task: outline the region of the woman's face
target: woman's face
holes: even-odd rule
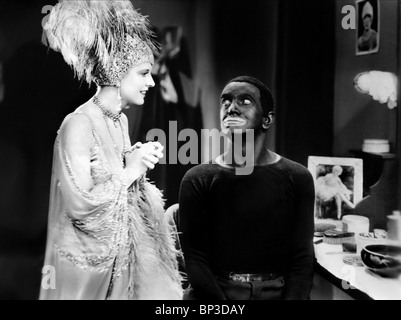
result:
[[[337,175],[335,176],[340,176],[342,173],[343,169],[339,166],[334,166],[332,170],[333,174]]]
[[[153,66],[150,62],[146,62],[133,67],[130,69],[126,76],[121,80],[121,97],[124,104],[130,105],[132,104],[137,105],[141,105],[144,103],[144,99],[148,90],[155,85],[155,84],[151,75],[151,71]]]

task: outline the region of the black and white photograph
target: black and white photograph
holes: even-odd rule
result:
[[[357,0],[356,3],[357,18],[356,41],[356,55],[363,55],[375,53],[379,51],[380,43],[380,0]]]
[[[226,315],[248,318],[266,311],[271,300],[401,300],[401,114],[398,102],[401,59],[401,1],[379,0],[0,0],[0,300],[131,300],[133,310],[145,318],[198,318],[208,314],[214,319]],[[249,300],[262,300],[267,302],[255,305]]]
[[[352,214],[358,202],[362,200],[363,188],[363,160],[355,158],[345,158],[323,157],[310,156],[308,160],[308,167],[311,172],[315,182],[315,219],[328,219],[341,220],[344,215]]]

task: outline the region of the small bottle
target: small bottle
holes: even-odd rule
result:
[[[401,246],[401,211],[399,210],[395,210],[392,215],[387,216],[387,235],[389,240],[393,240],[399,242]]]

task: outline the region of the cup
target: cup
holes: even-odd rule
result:
[[[367,217],[358,215],[344,215],[342,219],[342,227],[343,231],[352,232],[356,234],[363,233],[368,233],[369,231],[369,220]]]

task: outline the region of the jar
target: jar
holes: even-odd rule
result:
[[[387,216],[387,229],[388,239],[396,241],[400,243],[401,246],[401,211],[397,210],[395,210],[392,215]]]

